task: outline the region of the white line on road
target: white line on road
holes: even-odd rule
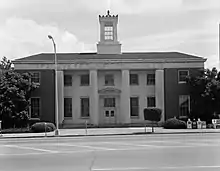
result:
[[[85,145],[82,145],[78,144],[80,145],[76,144],[78,145],[70,144],[63,143],[62,146],[71,146],[78,147],[83,148],[81,147],[86,148],[94,149],[105,150],[115,150],[117,149],[109,148],[101,147],[97,147]]]
[[[135,167],[119,168],[100,168],[92,169],[92,171],[117,171],[132,170],[167,170],[182,169],[182,170],[189,169],[201,169],[216,168],[220,168],[220,166],[172,166],[168,167]]]
[[[58,153],[58,151],[56,151],[44,149],[38,148],[28,147],[13,145],[5,145],[3,146],[10,147],[21,149],[31,150],[45,152],[54,153]]]

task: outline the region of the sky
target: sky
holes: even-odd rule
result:
[[[219,34],[220,12],[220,0],[0,0],[0,57],[6,56],[9,59],[14,59],[45,52],[53,52],[53,46],[51,40],[48,39],[47,35],[52,35],[57,45],[57,52],[71,52],[75,53],[96,52],[96,45],[99,40],[99,26],[98,15],[104,15],[108,9],[112,15],[119,15],[118,32],[118,36],[119,40],[122,44],[122,52],[146,52],[175,51],[200,56],[208,59],[205,65],[206,68],[219,67]]]

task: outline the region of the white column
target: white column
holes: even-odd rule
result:
[[[129,70],[122,70],[122,79],[121,96],[120,109],[120,113],[121,123],[130,123],[130,92],[129,75]]]
[[[90,105],[90,120],[92,124],[97,125],[98,125],[99,121],[99,102],[98,89],[98,85],[97,70],[90,70],[90,76],[91,88]]]
[[[62,70],[59,70],[56,72],[57,76],[57,83],[58,87],[57,85],[58,97],[58,120],[59,122],[57,123],[61,124],[64,118],[64,77],[63,73],[64,74]]]
[[[162,110],[162,114],[161,121],[164,121],[165,118],[164,113],[165,113],[164,110],[165,110],[164,105],[164,70],[160,69],[161,70],[156,70],[155,79],[156,83],[154,84],[156,84],[155,87],[155,93],[156,103],[156,107],[161,109]]]

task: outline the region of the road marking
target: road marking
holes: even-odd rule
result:
[[[44,152],[54,153],[58,153],[58,151],[56,151],[44,149],[38,148],[28,147],[13,145],[4,145],[7,147],[11,147],[21,149],[32,150]]]
[[[185,170],[186,169],[200,169],[204,168],[202,169],[207,168],[205,169],[212,168],[220,168],[220,166],[169,166],[171,167],[167,166],[169,167],[135,167],[119,168],[100,168],[92,169],[92,171],[117,171],[132,170],[168,170],[181,169]]]
[[[80,145],[76,144],[78,145],[74,144],[67,144],[63,143],[62,146],[71,146],[78,147],[83,148],[81,147],[86,148],[94,149],[105,150],[115,150],[117,149],[109,148],[101,147],[97,147],[85,145],[82,145],[78,144]]]
[[[123,145],[131,146],[142,147],[147,147],[160,148],[164,146],[159,146],[146,144],[144,145],[145,144],[140,144],[126,143],[122,142],[124,143],[118,142],[106,142],[104,143],[110,144]]]
[[[26,156],[33,155],[43,155],[48,154],[46,155],[51,154],[53,153],[47,153],[37,152],[39,153],[35,152],[37,153],[20,153],[16,154],[12,153],[10,154],[4,153],[0,153],[0,157],[3,156],[25,156],[28,155]]]

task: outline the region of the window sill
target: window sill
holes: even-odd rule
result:
[[[64,119],[67,120],[72,120],[72,117],[65,117],[64,115]]]
[[[87,116],[89,117],[80,117],[80,119],[89,119],[91,117]]]
[[[139,119],[139,116],[131,116],[131,119]]]
[[[186,84],[186,81],[179,81],[178,84]]]
[[[84,87],[85,85],[87,87],[91,85],[88,84],[81,84],[80,86]]]

